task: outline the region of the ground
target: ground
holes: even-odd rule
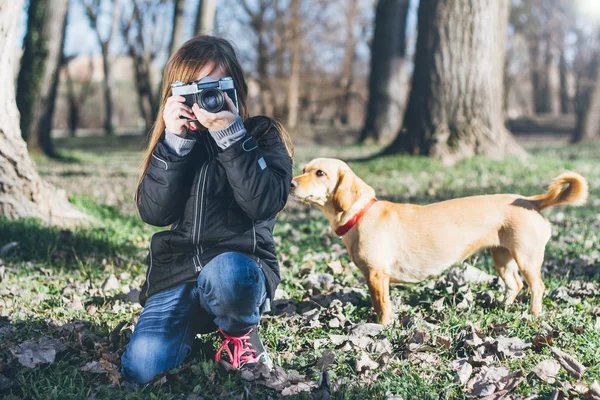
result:
[[[275,232],[282,269],[282,281],[273,312],[263,318],[260,330],[279,370],[270,377],[259,371],[240,376],[215,365],[209,358],[218,342],[216,334],[198,338],[192,358],[144,389],[124,383],[118,375],[118,361],[141,309],[134,296],[144,279],[149,238],[157,229],[146,225],[137,217],[132,199],[144,140],[135,136],[114,138],[94,137],[57,140],[57,147],[67,159],[60,161],[35,158],[43,178],[67,190],[73,203],[97,219],[94,226],[67,231],[43,227],[34,221],[0,221],[0,247],[15,242],[4,249],[0,271],[0,397],[54,399],[123,399],[276,398],[287,395],[299,398],[357,398],[451,399],[478,396],[549,397],[555,393],[579,398],[600,376],[600,249],[600,145],[567,146],[563,142],[526,140],[529,160],[492,161],[478,157],[449,168],[423,157],[395,156],[351,163],[356,173],[375,188],[380,199],[423,204],[460,196],[504,192],[528,195],[543,193],[553,177],[566,170],[577,171],[590,181],[591,197],[584,207],[557,207],[543,212],[553,225],[553,234],[546,251],[542,274],[547,287],[542,318],[533,318],[528,314],[529,296],[525,290],[509,309],[501,305],[502,286],[473,267],[495,276],[488,251],[471,258],[450,273],[419,284],[394,287],[392,294],[397,314],[396,323],[383,329],[376,322],[361,274],[350,262],[340,239],[331,233],[322,212],[290,201],[280,216]],[[331,156],[350,160],[376,153],[379,148],[304,144],[296,148],[295,173],[314,156]],[[562,367],[553,380],[559,365],[554,360],[566,358],[560,350],[576,359],[572,372]]]

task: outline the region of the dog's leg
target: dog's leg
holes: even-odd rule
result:
[[[371,297],[373,307],[380,320],[380,324],[388,324],[392,319],[393,315],[389,293],[390,276],[380,271],[369,269],[367,276],[367,282]]]
[[[491,252],[496,271],[506,284],[504,304],[507,306],[513,303],[515,299],[522,289],[523,287],[523,283],[518,271],[519,271],[517,263],[506,248],[502,247],[496,247],[491,249]]]
[[[541,277],[541,267],[543,262],[544,250],[542,246],[542,250],[537,252],[537,254],[530,252],[516,252],[515,257],[520,271],[528,285],[531,291],[531,300],[530,311],[532,315],[537,316],[541,314],[542,310],[542,303],[545,287]]]

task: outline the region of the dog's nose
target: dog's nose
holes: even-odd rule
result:
[[[291,189],[295,189],[299,184],[297,180],[293,179],[291,182]]]

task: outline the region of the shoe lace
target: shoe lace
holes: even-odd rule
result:
[[[234,368],[238,368],[242,365],[248,363],[255,363],[259,361],[255,356],[256,350],[252,349],[252,345],[249,341],[249,335],[253,328],[252,328],[245,334],[241,336],[233,336],[229,335],[221,329],[219,327],[219,330],[223,336],[224,340],[217,352],[215,356],[215,362],[219,362],[223,350],[226,350],[231,364]],[[233,353],[231,350],[233,347]]]

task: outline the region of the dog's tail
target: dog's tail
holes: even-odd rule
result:
[[[557,205],[566,204],[581,205],[586,202],[588,195],[588,184],[585,178],[578,174],[572,172],[568,172],[560,175],[553,179],[548,188],[547,193],[526,198],[530,201],[540,210]]]

